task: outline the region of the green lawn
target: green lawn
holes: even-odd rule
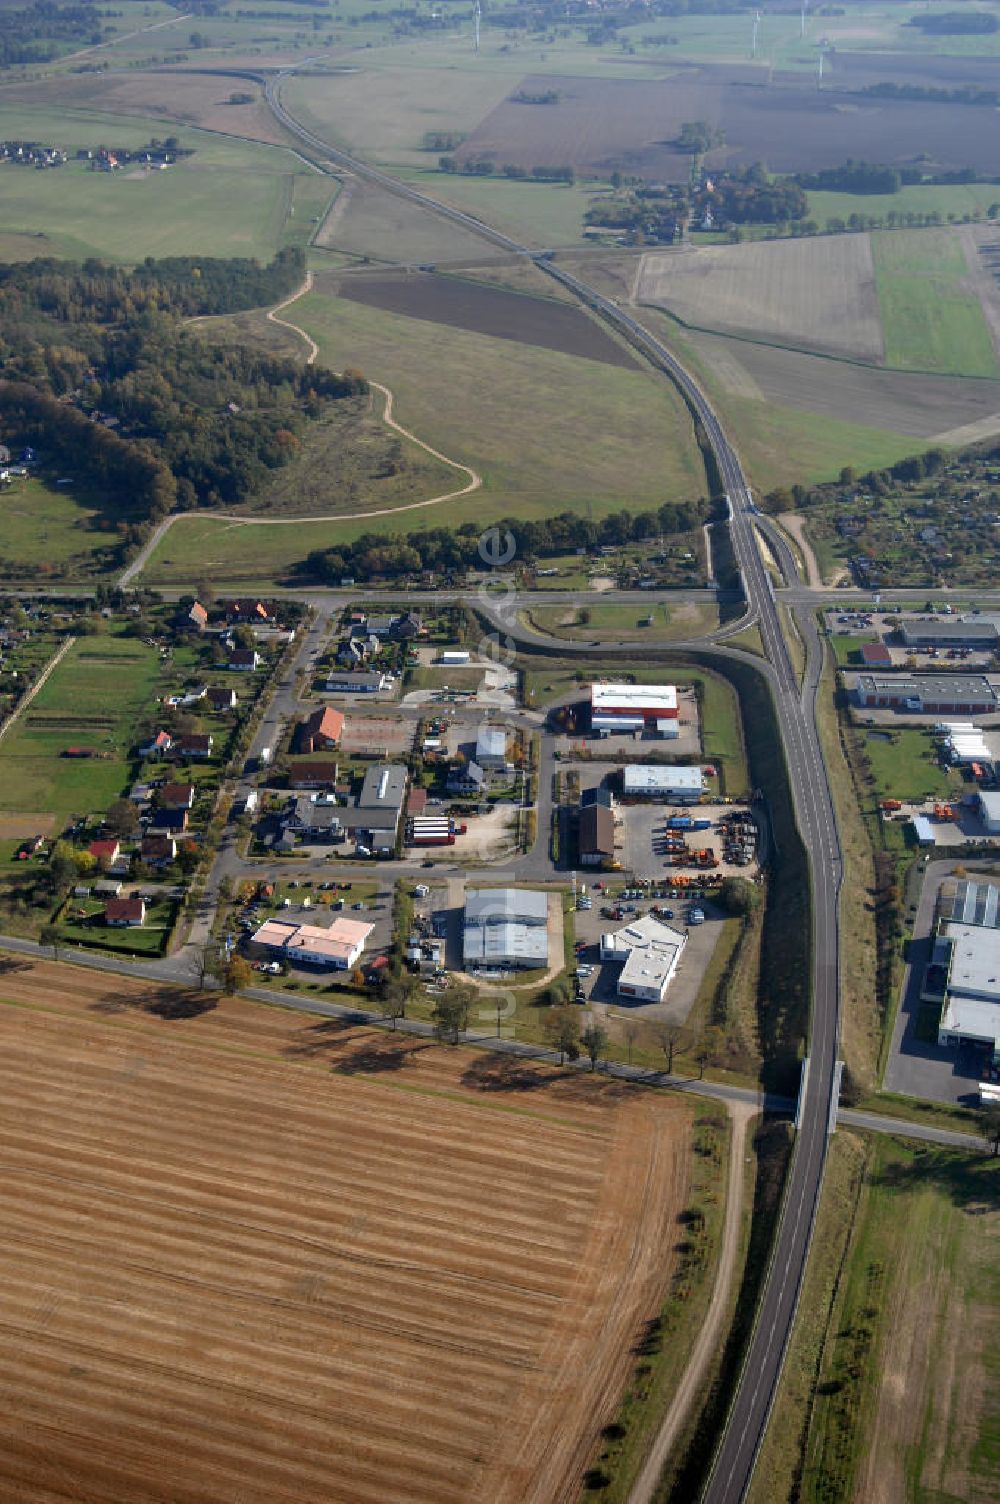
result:
[[[576,640],[593,638],[598,635],[615,637],[626,640],[633,638],[640,644],[645,637],[659,640],[679,640],[702,635],[719,627],[718,607],[699,604],[681,604],[669,606],[661,603],[651,604],[648,608],[618,604],[597,603],[586,607],[587,621],[580,621],[578,608],[572,607],[534,607],[523,614],[528,623],[547,633]],[[650,618],[652,623],[648,627],[639,624]]]
[[[926,214],[939,213],[944,219],[950,214],[961,216],[988,211],[989,207],[1000,199],[997,185],[986,183],[947,185],[904,185],[897,194],[870,195],[815,191],[807,193],[809,214],[823,229],[827,219],[833,217],[845,220],[852,214],[884,218],[892,212],[902,216],[908,213]]]
[[[102,950],[153,957],[164,954],[175,917],[176,905],[173,900],[164,899],[147,906],[145,923],[140,927],[108,927],[99,920],[104,908],[104,901],[96,898],[78,899],[70,897],[58,921],[59,931],[64,944],[88,946]]]
[[[969,376],[1000,377],[1000,368],[979,299],[961,285],[970,274],[961,244],[950,228],[875,233],[872,237],[877,288],[883,324],[887,365],[899,368]]]
[[[926,796],[946,800],[961,791],[961,776],[956,772],[940,765],[930,735],[918,730],[890,730],[890,741],[859,729],[858,735],[863,738],[862,744],[876,782],[878,798],[891,797],[906,801],[919,800]]]
[[[580,183],[573,185],[516,181],[500,177],[488,178],[443,174],[437,171],[399,173],[423,192],[482,218],[505,233],[522,238],[538,247],[577,245],[583,241],[584,215],[595,201],[595,187]]]
[[[102,635],[79,638],[0,745],[0,809],[21,812],[41,811],[61,816],[100,814],[125,790],[130,772],[128,752],[134,740],[138,722],[150,709],[160,675],[159,655],[135,639]],[[91,746],[100,756],[85,760],[67,759],[60,754],[71,745]]]

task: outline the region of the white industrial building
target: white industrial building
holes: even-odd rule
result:
[[[594,683],[591,687],[591,728],[598,735],[608,735],[615,733],[651,733],[667,739],[679,737],[677,687],[672,685],[643,685],[623,683]]]
[[[466,893],[463,940],[463,955],[465,968],[545,968],[548,964],[548,897],[545,892],[510,888],[468,888]]]
[[[677,970],[681,955],[687,943],[686,934],[650,916],[645,916],[616,931],[601,935],[600,952],[602,962],[624,962],[617,984],[618,995],[642,1002],[661,1002]]]
[[[978,796],[978,804],[980,816],[985,830],[989,835],[1000,835],[1000,792],[980,792]]]
[[[654,765],[626,765],[623,775],[623,793],[625,797],[646,797],[679,804],[698,803],[704,791],[704,780],[701,768],[676,765]]]
[[[956,1046],[965,1041],[988,1046],[994,1059],[1000,1058],[1000,932],[993,928],[950,921],[942,924],[935,946],[935,959],[943,960],[947,948],[947,979],[944,1005],[939,1023],[938,1042],[940,1046]]]
[[[504,769],[507,759],[507,733],[504,727],[485,724],[478,728],[474,759],[483,768],[488,770]]]

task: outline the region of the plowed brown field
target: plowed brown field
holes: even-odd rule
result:
[[[0,961],[0,1186],[4,1209],[0,1259],[0,1495],[7,1504],[376,1504],[574,1500],[596,1431],[610,1418],[642,1320],[653,1313],[666,1281],[686,1179],[689,1108],[633,1089],[232,1001],[199,1000],[69,967]]]

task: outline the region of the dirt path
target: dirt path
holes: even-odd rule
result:
[[[111,48],[125,41],[149,32],[176,25],[190,18],[189,13],[182,13],[176,16],[110,38],[104,42],[87,47],[58,59],[61,64],[71,62],[89,55],[96,51]]]
[[[76,636],[67,638],[51,659],[35,683],[7,718],[0,726],[0,741],[4,738],[10,729],[35,698],[59,663],[76,641]]]
[[[825,584],[813,550],[806,536],[804,518],[794,514],[780,514],[776,520],[791,535],[798,547],[806,572],[806,583],[810,589],[823,589]]]
[[[393,392],[377,381],[369,380],[370,391],[381,394],[383,401],[382,422],[396,433],[437,460],[467,476],[468,480],[464,486],[417,502],[359,512],[274,518],[238,517],[223,513],[174,513],[161,522],[136,557],[119,576],[118,588],[125,588],[140,574],[165,535],[181,516],[198,516],[205,520],[239,526],[300,526],[305,523],[337,522],[394,515],[435,506],[471,494],[482,487],[482,477],[475,469],[442,453],[399,423],[393,416]],[[309,270],[302,285],[292,294],[267,312],[266,319],[292,331],[301,337],[308,347],[307,365],[314,364],[319,352],[318,345],[304,329],[289,320],[279,317],[280,313],[312,289],[314,275]],[[204,321],[196,318],[187,321],[192,324]]]
[[[722,1341],[740,1243],[745,1144],[747,1125],[759,1110],[750,1104],[729,1103],[732,1126],[732,1135],[723,1238],[715,1284],[707,1313],[684,1372],[643,1467],[629,1496],[629,1504],[651,1504],[663,1467],[703,1383],[709,1365]]]
[[[305,330],[291,321],[280,318],[278,314],[313,289],[313,272],[307,269],[302,286],[266,313],[267,320],[295,332],[306,343],[309,352],[306,359],[306,364],[311,365],[315,363],[319,353],[318,345]]]

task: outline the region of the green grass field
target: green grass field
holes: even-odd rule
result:
[[[893,730],[887,734],[891,739],[884,740],[877,734],[859,732],[877,787],[877,798],[891,797],[906,801],[919,800],[926,796],[947,800],[961,790],[961,778],[957,771],[940,766],[930,735],[918,730]]]
[[[899,215],[937,213],[946,218],[949,214],[962,215],[988,212],[989,207],[1000,200],[1000,189],[996,184],[979,183],[947,185],[903,185],[897,194],[869,195],[814,191],[807,193],[809,214],[822,228],[829,217],[839,218],[846,221],[851,214],[880,217],[895,213]]]
[[[617,604],[598,603],[586,607],[588,621],[580,622],[575,607],[534,607],[522,614],[530,624],[547,633],[573,640],[594,638],[595,633],[605,636],[612,632],[622,640],[635,640],[640,645],[644,639],[681,640],[717,629],[719,625],[718,607],[696,603],[671,606],[658,603],[647,608]],[[649,626],[639,625],[649,617],[653,619]]]
[[[671,498],[704,494],[705,482],[689,416],[670,386],[649,374],[391,314],[316,292],[296,303],[292,316],[318,340],[323,361],[336,367],[356,366],[393,389],[396,419],[449,457],[472,466],[483,475],[483,490],[443,506],[365,516],[380,509],[379,500],[359,487],[351,520],[284,528],[184,517],[176,522],[149,562],[144,579],[160,582],[197,579],[204,568],[223,580],[274,580],[313,549],[328,548],[366,532],[405,532],[468,520],[487,521],[508,515],[544,516],[566,508],[597,517],[624,505],[637,510]],[[455,471],[457,489],[465,479]]]
[[[15,482],[0,493],[0,514],[3,518],[3,567],[8,579],[22,569],[41,578],[57,571],[61,575],[77,576],[102,570],[101,551],[114,548],[117,541],[114,521],[104,513],[95,498],[72,495],[69,489],[53,487],[35,475]]]
[[[189,254],[248,256],[268,261],[283,244],[305,242],[332,197],[333,186],[283,149],[237,141],[163,121],[99,114],[81,110],[4,105],[0,100],[0,134],[51,141],[70,152],[109,141],[127,148],[143,145],[153,136],[175,136],[196,154],[163,171],[146,174],[129,166],[114,174],[91,172],[85,162],[71,161],[61,168],[40,172],[7,164],[0,167],[0,206],[5,236],[13,236],[19,260],[26,254],[75,257],[96,256],[127,263],[144,257]]]
[[[79,638],[0,745],[0,810],[54,813],[59,817],[99,814],[124,791],[129,775],[128,751],[135,739],[137,723],[150,711],[160,671],[158,654],[135,639],[100,635]],[[88,760],[69,760],[59,755],[72,744],[91,747],[100,755]]]
[[[995,1497],[1000,1477],[998,1434],[996,1321],[998,1281],[995,1247],[999,1163],[985,1155],[919,1147],[882,1137],[870,1144],[860,1175],[845,1264],[829,1313],[804,1448],[800,1498],[804,1501],[871,1496],[876,1483],[885,1498],[955,1500],[981,1504]]]
[[[540,248],[581,244],[583,237],[584,215],[595,201],[595,187],[579,183],[573,185],[511,181],[503,178],[484,178],[445,174],[435,171],[415,172],[399,173],[422,192],[482,218],[505,233],[522,238]]]
[[[1000,377],[1000,368],[979,299],[961,286],[970,275],[961,244],[949,228],[874,233],[872,237],[877,287],[883,325],[887,364],[897,368],[970,376]]]

